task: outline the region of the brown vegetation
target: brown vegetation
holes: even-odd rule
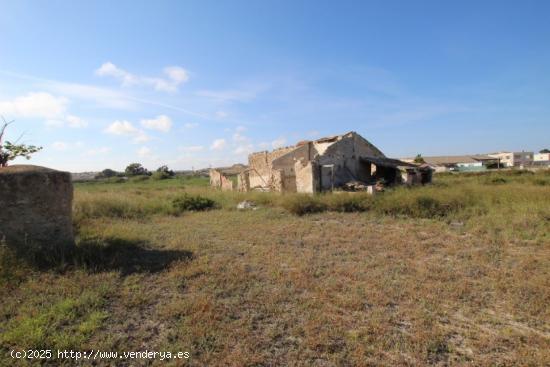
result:
[[[75,219],[80,239],[79,254],[47,271],[38,271],[3,250],[0,275],[0,343],[2,354],[13,347],[189,351],[191,355],[185,366],[237,366],[294,365],[314,366],[411,365],[548,365],[550,361],[550,190],[548,174],[525,175],[512,173],[504,175],[436,175],[434,185],[416,189],[396,189],[373,198],[360,194],[342,194],[312,196],[218,192],[177,180],[77,185],[75,196]],[[216,202],[219,210],[173,212],[172,201],[185,193],[204,196]],[[236,211],[235,204],[244,199],[255,201],[260,210]]]

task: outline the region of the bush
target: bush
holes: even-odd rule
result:
[[[95,176],[96,179],[108,178],[117,176],[118,174],[119,173],[111,169],[105,169]]]
[[[363,212],[368,210],[372,207],[373,199],[371,195],[362,194],[358,193],[354,194],[342,193],[327,195],[327,201],[328,209],[332,211],[343,212]]]
[[[466,201],[458,197],[454,197],[438,198],[426,195],[410,196],[399,195],[395,196],[385,195],[376,202],[375,208],[383,214],[390,215],[402,215],[415,218],[435,218],[447,216],[458,211],[467,205]]]
[[[301,215],[326,211],[328,208],[328,206],[320,201],[318,196],[312,196],[305,194],[297,194],[299,195],[294,195],[284,198],[282,205],[285,209],[292,213],[296,215]]]
[[[128,176],[148,175],[149,173],[141,164],[137,163],[133,163],[129,165],[128,165],[125,170],[125,174]]]
[[[172,177],[175,176],[175,172],[174,171],[169,169],[168,166],[164,165],[160,167],[155,171],[157,172],[166,174],[168,177]]]
[[[199,195],[194,195],[185,194],[181,197],[177,198],[172,201],[172,205],[174,209],[177,213],[185,211],[201,211],[213,209],[218,207],[217,203],[213,200],[209,198],[203,197]]]
[[[151,176],[152,179],[155,180],[162,180],[172,178],[172,174],[171,176],[168,172],[162,171],[155,171]]]

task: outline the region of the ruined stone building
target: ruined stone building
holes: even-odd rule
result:
[[[359,183],[363,185],[373,185],[380,182],[385,185],[406,184],[423,184],[431,181],[431,169],[414,164],[388,158],[376,147],[355,132],[350,132],[345,134],[311,141],[302,141],[294,146],[277,149],[271,152],[264,151],[249,155],[249,166],[239,174],[237,188],[241,191],[258,190],[267,191],[312,193],[349,187],[349,183]]]

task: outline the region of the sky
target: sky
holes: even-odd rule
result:
[[[237,1],[48,1],[0,0],[0,115],[12,123],[7,131],[7,139],[44,147],[28,163],[76,172],[96,171],[108,168],[120,170],[135,161],[152,170],[165,164],[174,169],[194,169],[246,163],[248,153],[294,144],[298,141],[356,131],[391,157],[469,154],[509,150],[537,151],[550,146],[550,1],[488,1],[368,1]]]

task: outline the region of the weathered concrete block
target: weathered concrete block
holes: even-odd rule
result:
[[[16,165],[0,169],[0,239],[4,240],[8,246],[19,252],[28,250],[41,251],[58,250],[74,246],[74,238],[72,224],[72,210],[73,188],[70,173],[57,171],[43,167],[28,165]]]

